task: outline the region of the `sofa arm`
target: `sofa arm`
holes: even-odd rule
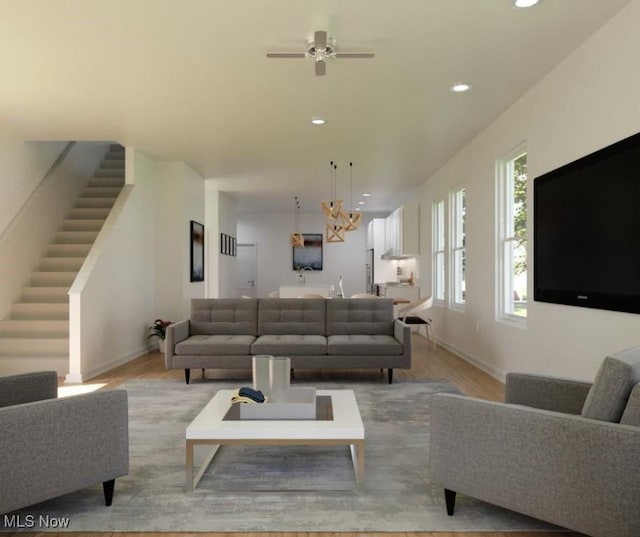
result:
[[[169,325],[166,330],[165,365],[167,369],[172,369],[173,367],[172,361],[175,354],[175,345],[180,342],[185,340],[189,337],[190,331],[190,320],[182,320],[182,321]]]
[[[56,399],[58,386],[57,375],[56,371],[43,371],[39,372],[0,377],[0,408],[20,404],[47,399]]]
[[[403,347],[403,355],[408,362],[408,367],[410,367],[412,352],[411,327],[407,324],[398,319],[395,319],[394,324],[394,336],[398,341],[402,343]]]
[[[118,389],[12,406],[0,409],[0,474],[4,483],[11,483],[11,486],[0,487],[0,513],[5,513],[64,494],[106,482],[127,474],[129,468],[127,391]]]
[[[640,488],[636,469],[640,454],[640,428],[526,407],[492,402],[445,394],[435,394],[432,399],[430,441],[430,461],[432,482],[452,490],[565,527],[594,536],[627,537],[640,535],[640,519],[637,515],[637,508],[640,503]]]
[[[528,374],[510,373],[506,376],[505,393],[505,402],[509,404],[518,404],[536,408],[572,414],[581,414],[584,403],[592,383],[578,381],[574,380]]]

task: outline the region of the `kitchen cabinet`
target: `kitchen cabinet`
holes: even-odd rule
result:
[[[378,295],[385,298],[402,298],[410,300],[412,302],[419,300],[420,296],[420,290],[419,286],[401,285],[378,285]]]
[[[420,252],[420,233],[419,204],[415,203],[410,203],[402,206],[397,209],[386,218],[385,225],[385,251],[392,256],[417,256]]]

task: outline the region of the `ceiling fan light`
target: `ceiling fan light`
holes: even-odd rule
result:
[[[459,82],[454,84],[449,88],[451,92],[457,93],[461,93],[469,91],[471,89],[471,85],[467,83],[461,82]]]

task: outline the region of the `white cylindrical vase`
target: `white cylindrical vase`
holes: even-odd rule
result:
[[[265,397],[270,398],[270,363],[273,356],[271,355],[257,355],[252,357],[253,388],[253,389],[261,391]]]
[[[273,402],[286,402],[290,383],[290,377],[291,363],[290,358],[284,357],[273,357],[270,362],[270,400]]]

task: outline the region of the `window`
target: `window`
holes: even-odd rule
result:
[[[433,263],[434,285],[434,294],[436,301],[445,301],[445,296],[445,219],[444,215],[445,205],[444,201],[439,201],[433,203]]]
[[[464,307],[465,303],[465,291],[466,283],[465,279],[466,257],[465,245],[466,241],[465,228],[466,206],[466,188],[460,188],[457,190],[452,191],[450,200],[451,228],[451,306],[459,309]]]
[[[527,315],[527,245],[526,238],[527,216],[527,154],[524,148],[520,148],[498,162],[498,179],[499,211],[498,234],[499,245],[498,249],[499,263],[498,278],[498,318],[523,322]]]

